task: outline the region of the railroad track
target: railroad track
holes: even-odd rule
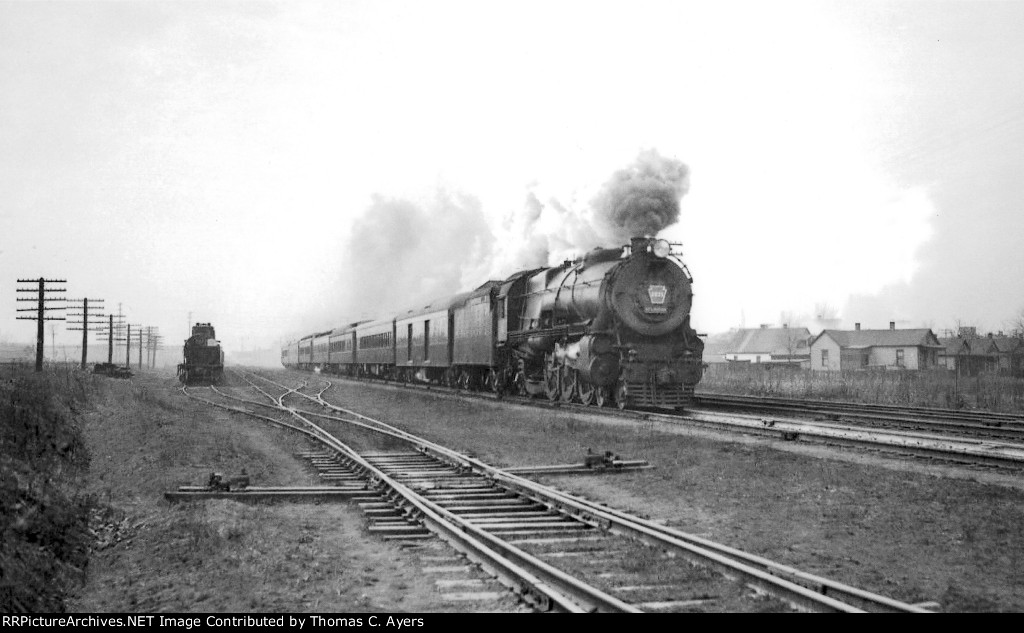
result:
[[[1024,442],[1024,415],[982,411],[970,411],[887,405],[879,405],[810,400],[702,393],[697,395],[697,404],[701,407],[762,413],[784,413],[803,417],[807,416],[838,421],[846,421],[872,427],[916,430],[961,436]]]
[[[751,435],[844,448],[858,449],[881,456],[928,461],[965,467],[1019,472],[1024,469],[1024,442],[1004,438],[964,437],[962,433],[948,434],[937,427],[911,428],[884,428],[884,423],[869,424],[850,415],[843,415],[845,421],[822,415],[813,420],[779,416],[777,411],[763,411],[757,414],[698,408],[677,412],[622,410],[524,397],[508,397],[508,401],[531,406],[577,410],[591,414],[649,420],[684,426],[706,428],[728,433]],[[465,391],[447,387],[362,378],[338,377],[343,380],[369,382],[404,389],[453,394],[468,398],[497,399],[497,395],[487,392]]]
[[[439,536],[540,610],[618,612],[698,610],[764,610],[766,595],[782,602],[774,607],[813,611],[849,612],[866,611],[927,612],[921,608],[816,576],[544,486],[324,400],[323,394],[332,384],[328,381],[313,395],[261,376],[259,385],[246,376],[245,380],[268,401],[255,401],[214,388],[215,394],[245,407],[206,402],[253,416],[253,408],[269,409],[277,417],[254,415],[299,430],[323,446],[306,454],[326,480],[377,492],[378,497],[360,504],[375,523],[371,530],[387,538],[421,539]],[[338,439],[326,427],[371,434],[406,444],[406,448],[358,452]],[[283,415],[298,421],[282,421]]]

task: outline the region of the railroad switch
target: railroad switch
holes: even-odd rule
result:
[[[602,454],[595,454],[589,447],[584,458],[584,466],[587,468],[604,468],[613,467],[619,458],[613,451],[606,451]]]
[[[245,469],[243,468],[240,474],[226,479],[222,473],[216,472],[211,472],[206,486],[208,490],[215,491],[222,491],[227,492],[233,490],[243,490],[249,487],[250,483],[250,478]]]

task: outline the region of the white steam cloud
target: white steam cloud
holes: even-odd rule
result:
[[[332,313],[344,315],[344,321],[332,316],[334,324],[376,317],[437,298],[478,287],[489,279],[503,279],[517,270],[551,265],[598,247],[623,245],[637,235],[654,235],[678,220],[680,199],[689,189],[689,168],[678,160],[662,157],[654,150],[646,150],[629,166],[613,174],[590,204],[581,203],[574,197],[567,202],[541,194],[536,186],[529,188],[522,208],[508,215],[500,227],[491,228],[476,197],[442,189],[428,205],[407,200],[377,196],[355,224],[345,248],[339,288],[330,301]]]

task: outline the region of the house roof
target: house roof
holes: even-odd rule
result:
[[[808,341],[811,335],[807,328],[798,327],[796,328],[762,328],[742,329],[737,331],[737,335],[725,353],[746,354],[796,355],[809,355]]]
[[[1024,351],[1024,340],[1014,337],[992,337],[975,336],[971,337],[953,337],[939,339],[946,349],[943,353],[947,355],[977,355],[975,356],[1006,354],[1012,354],[1018,351]]]
[[[1024,339],[1016,337],[1003,336],[1005,337],[992,337],[991,339],[999,353],[1013,353],[1019,350],[1024,350]]]
[[[965,353],[969,355],[991,355],[999,353],[991,338],[980,336],[970,336],[968,337],[960,337],[965,343],[967,349]]]
[[[891,329],[877,330],[824,330],[812,341],[812,345],[824,336],[828,336],[842,348],[892,347],[896,346],[911,347],[933,347],[937,348],[942,346],[930,329],[925,328],[921,329],[909,329],[895,330]]]
[[[736,348],[743,335],[743,330],[731,330],[727,332],[714,334],[709,335],[705,341],[704,350],[704,355],[705,359],[723,355]]]
[[[944,337],[939,339],[939,343],[945,348],[939,353],[942,355],[966,355],[970,354],[970,348],[965,340],[959,337]]]

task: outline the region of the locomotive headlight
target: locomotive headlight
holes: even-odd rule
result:
[[[668,241],[662,239],[654,241],[652,248],[652,252],[656,257],[663,258],[667,257],[671,251],[671,247]]]

